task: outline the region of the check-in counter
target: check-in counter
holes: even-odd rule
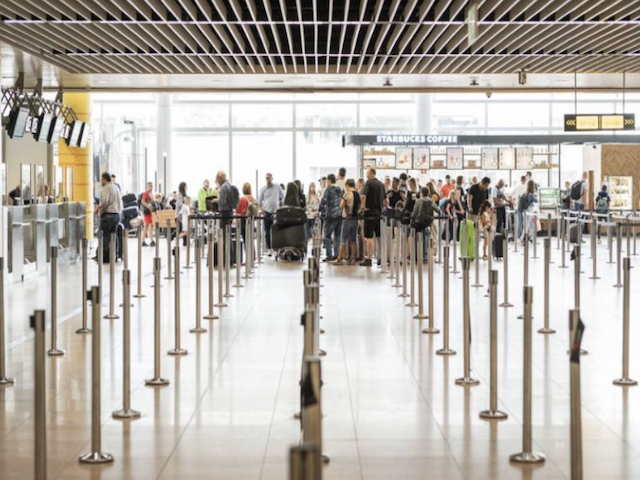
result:
[[[31,274],[46,274],[50,255],[50,247],[58,246],[58,262],[76,261],[80,254],[81,239],[85,237],[86,206],[84,202],[41,204],[6,207],[8,228],[6,229],[7,261],[9,283],[22,281]]]

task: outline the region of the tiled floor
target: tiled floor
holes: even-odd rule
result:
[[[462,375],[461,279],[451,274],[451,345],[459,354],[451,358],[435,356],[443,335],[421,335],[422,322],[412,319],[417,309],[409,309],[377,268],[323,266],[322,312],[325,331],[320,344],[329,353],[323,360],[325,450],[332,462],[323,470],[326,479],[570,479],[569,376],[567,319],[573,299],[573,269],[559,269],[559,253],[553,244],[551,323],[559,332],[549,337],[533,333],[533,446],[548,456],[544,466],[526,467],[510,464],[509,455],[522,449],[522,321],[515,319],[522,309],[522,251],[510,255],[510,295],[515,308],[499,310],[499,404],[510,417],[499,424],[482,421],[477,414],[489,405],[489,336],[486,288],[471,288],[473,336],[472,368],[481,385],[471,388],[456,387],[453,380]],[[80,465],[76,458],[90,448],[90,336],[78,336],[80,294],[79,265],[61,267],[59,292],[60,344],[68,353],[64,358],[47,358],[49,479],[287,479],[287,449],[299,440],[299,425],[292,417],[298,406],[302,331],[299,324],[302,302],[302,265],[276,263],[268,258],[245,288],[235,290],[219,320],[202,322],[210,331],[199,336],[187,332],[194,322],[195,269],[182,273],[182,344],[190,353],[183,358],[165,355],[173,341],[172,281],[162,280],[162,373],[172,381],[168,387],[153,389],[143,385],[153,368],[153,306],[150,271],[152,250],[144,250],[144,299],[132,301],[132,407],[142,411],[142,419],[126,423],[110,418],[121,402],[122,354],[121,321],[102,320],[103,394],[102,430],[103,450],[114,455],[115,463],[105,466]],[[604,244],[599,249],[599,281],[589,280],[590,265],[585,254],[582,281],[583,319],[587,327],[584,344],[591,354],[582,358],[582,407],[585,479],[640,479],[640,388],[617,388],[610,383],[621,373],[622,290],[614,288],[615,266],[607,264]],[[16,378],[16,386],[0,389],[0,479],[21,479],[33,477],[33,343],[26,315],[48,305],[48,281],[43,278],[7,288],[8,373]],[[534,330],[542,326],[542,247],[531,261],[531,283],[534,287]],[[632,348],[639,338],[637,293],[640,275],[634,268],[632,294]],[[436,324],[442,324],[442,268],[435,265]],[[631,377],[640,377],[640,353],[631,348]],[[481,263],[481,281],[486,285],[486,262]],[[495,263],[502,283],[502,263]],[[91,276],[96,279],[96,265],[91,264]],[[206,289],[203,293],[203,313],[206,308]]]

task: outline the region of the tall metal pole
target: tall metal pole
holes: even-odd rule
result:
[[[453,267],[451,273],[455,275],[460,272],[457,269],[457,248],[459,231],[458,220],[457,216],[453,219],[454,224],[453,247]]]
[[[142,245],[143,241],[142,234],[142,226],[139,226],[137,230],[137,235],[138,239],[137,246],[137,292],[134,296],[134,298],[144,298],[145,296],[142,292]]]
[[[498,272],[492,269],[489,274],[490,319],[490,406],[488,410],[483,411],[479,413],[480,418],[488,420],[501,420],[506,419],[508,415],[498,409],[498,356],[497,337],[498,333],[497,320],[497,294]]]
[[[34,351],[35,355],[34,368],[34,436],[35,440],[34,471],[36,480],[47,480],[47,409],[46,390],[45,339],[45,310],[36,310],[30,318],[31,326],[35,331],[35,342]]]
[[[619,288],[623,286],[621,282],[622,253],[622,224],[618,222],[617,226],[616,250],[617,256],[616,267],[617,281],[614,287]]]
[[[169,384],[169,380],[161,377],[161,298],[160,294],[161,258],[157,256],[154,260],[154,373],[153,378],[147,379],[145,381],[146,386],[165,386]]]
[[[100,292],[102,293],[103,272],[104,250],[104,241],[103,234],[102,230],[98,230],[98,248],[96,256],[97,261],[98,265],[98,285],[100,288]]]
[[[474,386],[479,384],[478,380],[471,377],[470,356],[471,334],[469,295],[469,285],[470,281],[469,276],[470,262],[470,258],[466,256],[462,258],[463,286],[463,314],[464,346],[463,350],[464,376],[455,380],[456,385],[465,386]]]
[[[116,234],[111,232],[110,236],[109,251],[109,313],[103,317],[110,320],[119,319],[119,316],[115,312],[115,285],[116,241]]]
[[[196,301],[195,310],[195,314],[196,324],[194,328],[190,329],[190,333],[205,333],[207,330],[201,326],[201,321],[202,317],[201,312],[201,283],[202,279],[201,264],[201,244],[202,240],[198,235],[195,240],[195,266],[196,282],[195,303]]]
[[[504,294],[503,302],[499,305],[502,307],[514,307],[509,301],[509,263],[508,234],[503,240],[503,274],[504,278],[503,287],[503,296]],[[517,239],[514,238],[514,241],[517,242]]]
[[[559,268],[569,268],[566,264],[566,247],[567,233],[566,233],[569,229],[569,220],[567,219],[563,219],[563,231],[561,247],[561,260],[562,262]]]
[[[595,280],[600,278],[597,274],[597,228],[598,230],[597,221],[597,216],[594,214],[592,214],[591,219],[591,230],[590,234],[591,246],[592,272],[592,276],[589,278]]]
[[[635,380],[631,379],[629,376],[630,339],[630,277],[631,265],[630,258],[626,257],[623,261],[624,278],[623,299],[623,328],[622,363],[622,377],[613,381],[613,385],[624,386],[633,386],[639,383]]]
[[[207,234],[207,246],[208,252],[207,257],[208,265],[208,314],[202,318],[209,320],[214,320],[220,317],[214,313],[215,296],[214,289],[215,285],[214,276],[215,265],[214,244],[213,237],[214,239],[214,234],[211,222]],[[218,264],[221,265],[222,259],[221,255],[218,255]],[[196,269],[199,268],[197,264]]]
[[[191,223],[192,223],[191,219],[188,219],[187,223],[186,238],[186,253],[185,264],[184,269],[192,269],[191,262]]]
[[[524,295],[524,331],[523,380],[523,451],[510,456],[510,461],[517,463],[541,463],[545,461],[544,455],[532,451],[532,342],[532,306],[533,288],[529,286],[523,287]]]
[[[422,333],[427,334],[437,334],[441,331],[434,326],[434,279],[433,262],[434,264],[433,255],[431,249],[429,249],[427,261],[428,271],[428,326],[422,330]]]
[[[225,290],[224,297],[229,298],[234,297],[230,290],[230,277],[231,249],[231,239],[230,224],[226,224],[223,231],[224,237],[224,262],[225,284]]]
[[[5,326],[5,304],[4,281],[4,257],[0,257],[0,385],[8,386],[14,384],[14,379],[6,376],[6,349]]]
[[[94,464],[109,463],[114,461],[113,456],[107,453],[102,452],[101,439],[101,340],[100,312],[101,294],[99,287],[93,286],[87,294],[92,304],[92,375],[91,416],[91,451],[88,453],[79,457],[79,463]]]
[[[130,271],[126,269],[122,271],[123,287],[123,408],[112,413],[112,417],[116,419],[135,419],[141,416],[140,412],[132,409],[131,406],[130,381],[130,365],[131,361],[130,356],[130,310],[131,306],[130,295]]]
[[[88,287],[88,242],[86,238],[83,238],[81,242],[82,261],[82,277],[81,284],[82,290],[81,294],[82,314],[82,327],[76,330],[76,334],[87,334],[91,332],[87,325],[88,317],[88,311],[86,294]]]
[[[578,310],[570,310],[570,336],[572,340],[573,347],[573,351],[570,358],[570,421],[571,433],[570,437],[571,441],[571,480],[583,480],[582,436],[581,407],[581,389],[580,366],[580,358],[579,351],[584,328],[580,319]]]
[[[417,306],[417,303],[415,301],[415,279],[416,249],[416,245],[415,230],[410,228],[409,229],[409,235],[410,273],[410,301],[405,306],[412,307]]]
[[[243,286],[241,280],[242,255],[241,244],[241,224],[244,219],[240,217],[236,217],[235,238],[235,251],[236,283],[232,286],[235,288],[242,288]]]
[[[171,251],[172,247],[171,230],[171,221],[167,219],[166,226],[166,241],[167,249],[166,247],[167,261],[166,259],[167,265],[167,276],[164,278],[168,280],[173,280],[172,270]],[[176,222],[176,236],[180,236],[177,230],[178,222]]]
[[[480,276],[479,272],[480,266],[480,254],[479,250],[480,230],[479,225],[480,223],[479,216],[475,224],[475,226],[474,258],[475,264],[474,268],[475,276],[475,281],[472,286],[475,288],[479,288],[483,286],[480,282]]]
[[[424,308],[423,299],[424,295],[423,288],[423,241],[424,231],[415,231],[418,236],[417,247],[417,259],[418,263],[417,267],[418,273],[418,314],[414,315],[414,319],[422,320],[428,317],[424,313]]]
[[[449,256],[449,247],[447,243],[443,249],[443,295],[443,345],[442,349],[437,350],[435,354],[445,356],[457,354],[456,352],[449,347]]]
[[[185,349],[181,348],[181,299],[180,276],[180,260],[179,235],[176,235],[176,240],[173,253],[175,266],[174,271],[175,278],[174,287],[174,348],[166,352],[170,355],[178,356],[185,355],[189,352]]]
[[[557,332],[554,329],[550,328],[550,269],[551,245],[551,240],[548,236],[543,242],[544,246],[544,327],[539,329],[537,333],[544,334],[553,334]]]
[[[224,246],[223,239],[224,232],[222,227],[218,227],[217,234],[217,255],[218,263],[217,261],[218,279],[218,302],[214,305],[219,308],[227,307],[227,304],[225,303],[223,298],[224,294],[224,289],[223,282],[224,284],[223,265],[224,251],[223,244]],[[212,258],[213,261],[213,255]]]
[[[65,351],[57,347],[57,324],[58,320],[57,311],[57,287],[58,247],[52,245],[51,250],[51,281],[50,279],[51,287],[50,299],[51,327],[51,347],[48,352],[48,356],[61,356],[65,355]]]
[[[407,226],[401,224],[399,228],[400,228],[400,254],[402,265],[402,293],[397,296],[401,297],[408,297],[410,296],[407,290],[407,230]]]

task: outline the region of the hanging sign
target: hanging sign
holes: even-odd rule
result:
[[[564,131],[590,131],[613,130],[635,130],[635,114],[565,114]]]

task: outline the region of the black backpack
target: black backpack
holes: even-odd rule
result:
[[[357,218],[359,214],[361,201],[359,193],[357,191],[353,191],[353,204],[351,216],[355,218]]]
[[[579,180],[579,181],[575,182],[571,187],[570,194],[570,198],[573,200],[580,200],[580,199],[582,195],[582,186],[583,182]]]
[[[427,198],[418,200],[418,210],[416,214],[416,217],[412,219],[412,226],[417,230],[423,230],[431,226],[433,221],[434,213],[434,206],[433,201],[429,198]]]
[[[231,185],[231,196],[229,200],[229,205],[232,210],[234,210],[237,208],[239,201],[239,192],[236,186],[235,185]]]

